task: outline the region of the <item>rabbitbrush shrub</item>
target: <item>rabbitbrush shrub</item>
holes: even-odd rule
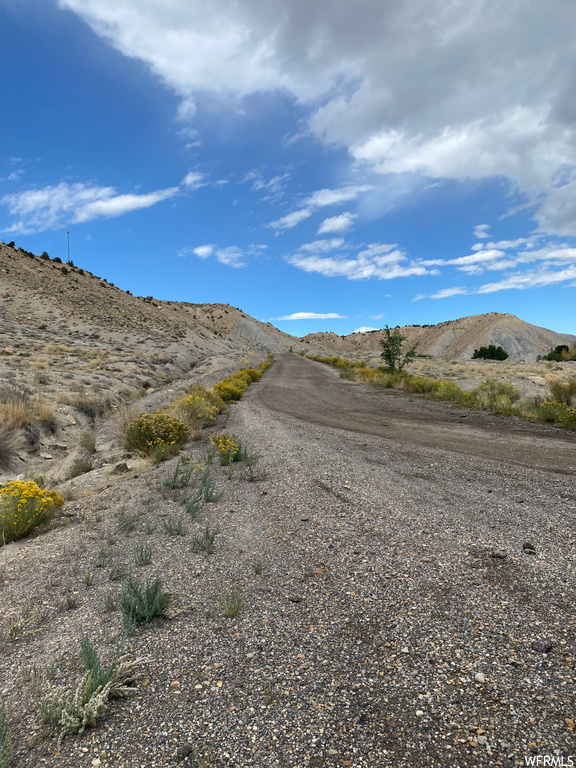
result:
[[[536,419],[541,422],[548,423],[555,423],[570,429],[576,429],[576,407],[571,408],[565,403],[553,401],[547,401],[540,404],[536,409]]]
[[[209,426],[216,422],[221,409],[217,405],[213,405],[208,399],[200,395],[194,394],[189,395],[178,399],[172,404],[172,408],[178,411],[186,420],[189,424],[193,424],[199,426]]]
[[[141,414],[127,426],[125,438],[125,448],[137,450],[152,457],[155,461],[160,461],[177,452],[190,437],[189,427],[181,420],[171,414],[164,411],[157,411],[153,414]]]
[[[242,396],[250,383],[257,381],[262,377],[264,371],[271,365],[272,358],[270,355],[266,360],[261,363],[258,370],[251,368],[241,370],[232,376],[220,382],[213,387],[213,391],[225,402],[231,402],[239,400]]]
[[[20,539],[29,534],[35,527],[49,523],[55,515],[57,510],[63,503],[63,499],[54,491],[41,490],[34,482],[10,481],[0,491],[0,543],[6,543]]]
[[[554,398],[554,401],[568,405],[571,405],[574,399],[576,399],[576,378],[564,383],[556,379],[552,379],[548,384],[550,391]]]
[[[242,446],[240,439],[236,436],[231,436],[224,434],[220,434],[212,436],[212,441],[215,446],[219,461],[222,466],[228,466],[235,462],[243,461],[246,458],[247,452]]]

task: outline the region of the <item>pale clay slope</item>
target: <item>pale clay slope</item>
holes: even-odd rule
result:
[[[453,360],[471,360],[474,349],[492,344],[503,347],[509,355],[511,361],[521,361],[532,362],[549,352],[551,348],[561,344],[571,344],[576,342],[576,336],[559,333],[524,322],[512,314],[491,313],[463,318],[428,327],[407,326],[401,329],[409,344],[419,342],[418,352],[436,357],[441,356]],[[304,338],[312,343],[326,345],[336,354],[356,354],[369,357],[378,355],[380,351],[379,340],[384,337],[384,330],[360,334],[351,334],[341,338],[334,334],[311,334]]]

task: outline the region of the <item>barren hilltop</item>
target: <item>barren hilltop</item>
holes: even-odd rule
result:
[[[510,313],[487,313],[427,326],[406,326],[401,329],[409,344],[419,343],[418,353],[436,357],[443,356],[448,359],[471,360],[474,350],[482,346],[494,345],[503,347],[511,360],[534,361],[559,345],[576,343],[576,336],[559,333],[527,323]],[[380,353],[379,341],[384,337],[384,330],[356,333],[341,337],[333,333],[317,333],[304,336],[304,341],[330,349],[335,354],[373,357]]]

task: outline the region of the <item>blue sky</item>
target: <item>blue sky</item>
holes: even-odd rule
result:
[[[576,335],[576,102],[574,98],[576,5],[570,0],[550,0],[546,4],[517,0],[498,7],[490,0],[403,0],[308,2],[304,0],[169,0],[0,0],[2,119],[0,126],[0,239],[66,259],[68,230],[73,261],[137,295],[184,301],[229,303],[296,336],[327,329],[343,334],[362,328],[431,323],[489,311],[511,312],[532,323]]]

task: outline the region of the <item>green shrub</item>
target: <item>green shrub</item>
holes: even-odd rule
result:
[[[63,499],[54,491],[41,490],[34,482],[12,481],[0,489],[0,544],[26,537],[35,527],[49,523],[55,515],[57,510],[63,503]]]
[[[96,445],[96,437],[94,431],[86,431],[81,433],[79,441],[79,446],[86,454],[90,454],[94,453]]]
[[[164,411],[158,411],[153,414],[141,414],[126,428],[125,448],[137,450],[150,456],[158,462],[177,452],[190,437],[190,429],[183,421]]]
[[[109,668],[103,667],[92,643],[86,637],[81,643],[81,655],[86,671],[85,675],[78,685],[73,696],[65,687],[47,685],[43,699],[40,704],[40,712],[44,720],[61,727],[59,742],[68,734],[77,733],[81,734],[89,726],[95,726],[98,718],[107,709],[109,697],[121,698],[135,690],[134,683],[135,670],[140,664],[140,660],[130,660],[127,656],[117,657]]]
[[[472,393],[476,399],[476,403],[481,407],[486,407],[491,408],[492,402],[501,397],[507,397],[510,401],[515,402],[519,400],[521,396],[521,391],[512,385],[506,382],[498,381],[493,377],[487,377]]]
[[[180,413],[190,425],[194,424],[198,426],[208,426],[214,424],[217,420],[220,410],[215,406],[211,404],[204,398],[192,395],[177,399],[171,406]]]
[[[218,533],[218,529],[216,528],[212,529],[207,525],[202,535],[193,538],[192,543],[192,550],[195,552],[202,553],[207,556],[213,553],[215,544],[215,539]]]
[[[243,601],[242,594],[242,590],[237,580],[232,585],[229,591],[226,592],[223,597],[221,603],[221,607],[225,616],[228,618],[236,618],[238,615],[241,609]]]
[[[131,633],[139,623],[149,623],[156,617],[161,616],[169,604],[169,596],[164,592],[161,579],[157,577],[152,581],[144,583],[130,576],[123,584],[120,600],[120,606],[123,615],[125,630]]]
[[[567,404],[554,401],[547,401],[540,404],[536,409],[536,419],[541,422],[548,423],[554,423],[559,424],[567,428],[572,429],[576,428],[576,407],[571,409]]]
[[[236,436],[229,436],[225,434],[212,435],[212,441],[216,448],[216,450],[221,466],[228,466],[233,463],[242,461],[246,458],[247,452],[242,446],[240,439]]]
[[[576,397],[576,378],[564,383],[558,380],[554,379],[549,382],[549,389],[554,398],[554,401],[566,404],[570,406]]]
[[[241,370],[232,376],[220,382],[213,387],[213,391],[226,403],[239,400],[242,396],[249,384],[260,379],[263,373],[271,364],[271,357],[269,357],[260,364],[258,370],[251,368]]]
[[[153,550],[151,546],[146,542],[140,542],[137,546],[135,552],[135,561],[136,565],[140,566],[144,566],[149,565],[152,561],[153,554]]]
[[[541,359],[549,361],[561,362],[572,360],[576,360],[576,344],[569,346],[565,344],[557,346],[549,353]]]
[[[402,334],[399,329],[390,329],[387,324],[384,329],[386,334],[385,338],[378,340],[383,350],[381,356],[391,373],[402,372],[406,365],[413,361],[418,347],[418,341],[403,353],[403,343],[407,337]]]
[[[483,346],[473,351],[472,359],[501,360],[505,360],[510,356],[501,346],[490,345],[486,346]]]
[[[166,534],[173,537],[180,536],[186,536],[187,532],[186,528],[181,518],[175,517],[170,515],[164,519],[163,526],[164,530]]]
[[[225,380],[219,383],[214,386],[214,391],[221,397],[224,402],[233,402],[239,400],[242,396],[246,388],[246,383],[244,386],[240,385],[235,381],[230,380]]]
[[[79,457],[74,459],[71,465],[68,474],[68,478],[72,479],[82,474],[89,472],[93,469],[93,465],[91,460],[86,457]]]

